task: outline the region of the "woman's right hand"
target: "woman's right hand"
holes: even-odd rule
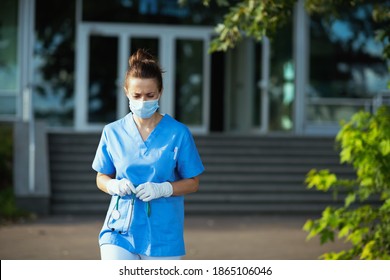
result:
[[[107,192],[111,195],[115,195],[122,196],[129,195],[136,192],[134,185],[127,179],[124,178],[120,180],[115,179],[111,179],[107,181],[106,186]]]

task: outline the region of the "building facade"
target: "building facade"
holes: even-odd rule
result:
[[[297,1],[291,20],[273,37],[258,43],[248,38],[234,49],[224,53],[209,54],[208,46],[214,35],[214,27],[221,19],[225,10],[217,7],[204,8],[201,1],[189,1],[187,6],[179,6],[178,1],[140,0],[93,1],[89,0],[58,1],[40,0],[4,0],[0,5],[0,120],[18,120],[28,113],[28,100],[31,96],[35,118],[44,120],[52,129],[85,131],[100,130],[104,124],[123,116],[128,112],[128,105],[123,90],[123,79],[130,53],[140,47],[148,49],[157,56],[164,70],[164,91],[161,101],[161,111],[169,114],[188,125],[194,133],[206,134],[216,132],[248,134],[280,133],[301,134],[333,134],[337,131],[340,119],[345,119],[358,110],[371,108],[373,98],[385,91],[389,75],[387,62],[382,59],[382,45],[374,39],[377,26],[371,19],[372,6],[366,5],[341,13],[341,17],[330,24],[320,17],[309,17],[304,10],[303,1]]]
[[[291,204],[284,208],[278,204],[284,199],[274,199],[274,193],[284,194],[289,204],[294,197],[297,210],[320,205],[309,196],[306,201],[302,181],[305,173],[316,164],[329,161],[320,159],[316,151],[308,152],[308,146],[327,148],[330,144],[321,144],[320,136],[334,136],[339,129],[339,121],[348,118],[359,110],[374,110],[385,93],[389,76],[389,63],[382,58],[383,46],[375,40],[375,30],[382,27],[371,20],[372,4],[361,5],[351,10],[340,11],[339,17],[330,22],[319,16],[309,16],[304,10],[304,0],[297,0],[290,20],[273,36],[258,42],[247,38],[230,51],[209,54],[209,43],[215,35],[214,27],[222,18],[227,9],[215,6],[206,9],[199,0],[188,0],[186,6],[180,6],[177,0],[1,0],[0,5],[0,122],[14,122],[14,191],[20,207],[40,213],[49,213],[56,209],[103,209],[102,197],[94,201],[94,174],[90,169],[90,154],[104,125],[129,113],[128,103],[123,90],[123,82],[130,54],[139,48],[145,48],[157,56],[164,71],[164,90],[160,103],[160,112],[169,114],[187,125],[194,135],[214,141],[227,140],[235,146],[218,153],[242,152],[237,149],[237,142],[242,149],[249,141],[238,142],[238,138],[251,138],[249,142],[257,145],[256,152],[258,165],[254,169],[238,168],[235,155],[231,155],[232,165],[227,167],[224,156],[222,168],[210,168],[203,181],[209,191],[222,185],[226,170],[235,170],[240,180],[239,169],[251,174],[253,189],[259,193],[259,200],[253,201],[252,193],[247,194],[254,209],[265,211],[278,208],[291,210]],[[270,149],[278,155],[266,157],[264,141],[271,141]],[[234,195],[219,193],[217,202],[229,198],[228,203],[234,202]],[[251,151],[247,157],[240,160],[251,166],[254,159]],[[93,143],[89,146],[79,144],[89,138]],[[268,161],[280,161],[280,165],[269,166]],[[76,205],[80,199],[91,204]],[[205,156],[205,165],[210,158],[215,162],[215,157]],[[312,160],[302,155],[313,154]],[[284,167],[289,162],[296,168]],[[216,150],[214,146],[203,150]],[[318,154],[329,156],[320,150]],[[299,158],[305,158],[305,166]]]

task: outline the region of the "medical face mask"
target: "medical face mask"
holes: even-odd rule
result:
[[[129,99],[129,107],[132,112],[137,116],[144,119],[149,118],[154,114],[159,107],[158,103],[159,99],[152,100],[148,101],[143,101],[139,100]]]

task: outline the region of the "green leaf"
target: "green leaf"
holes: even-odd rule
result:
[[[373,184],[373,179],[369,177],[365,177],[367,178],[363,178],[361,181],[361,186],[368,187],[368,186],[372,186]]]
[[[331,186],[332,186],[337,182],[337,178],[335,174],[328,174],[328,176],[326,178],[326,184],[325,184],[328,190]]]
[[[328,229],[324,229],[321,233],[320,239],[320,243],[323,244],[324,244],[329,241],[334,241],[334,232]]]
[[[342,150],[340,154],[341,162],[342,163],[346,162],[350,162],[351,158],[351,149],[352,151],[351,147],[347,147]]]
[[[329,172],[329,170],[325,169],[326,170],[321,170],[318,172],[314,169],[307,174],[305,182],[307,183],[309,189],[315,187],[319,190],[326,191],[327,191],[332,187],[334,186],[337,181],[337,179],[336,175]]]
[[[311,221],[310,219],[306,221],[303,227],[303,230],[308,232],[313,228],[313,224],[314,224],[312,220]]]
[[[347,259],[347,255],[348,255],[346,251],[343,250],[337,253],[335,252],[325,253],[319,257],[322,259],[329,260],[340,260]]]
[[[380,208],[381,213],[382,212],[389,213],[390,211],[390,198],[387,198],[383,204]]]
[[[375,258],[373,257],[372,248],[373,248],[375,244],[375,240],[371,240],[364,246],[360,259],[371,259]]]
[[[349,193],[345,199],[345,207],[349,207],[354,201],[355,203],[356,198],[356,194],[354,193]]]
[[[379,145],[380,150],[382,155],[384,156],[388,156],[386,155],[390,154],[390,140],[386,139],[387,140],[382,140]]]
[[[351,228],[350,225],[345,225],[339,232],[338,237],[341,238],[347,236],[349,233]]]
[[[360,228],[356,230],[353,231],[347,238],[347,240],[351,241],[353,245],[357,245],[361,243],[363,239],[365,234],[369,231],[368,228],[364,227],[366,228]]]

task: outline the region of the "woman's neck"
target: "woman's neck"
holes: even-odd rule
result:
[[[162,115],[156,112],[156,113],[153,114],[151,118],[145,119],[143,119],[133,114],[133,118],[139,131],[140,132],[143,139],[144,140],[146,140],[149,135],[157,125],[160,121],[162,119]]]

